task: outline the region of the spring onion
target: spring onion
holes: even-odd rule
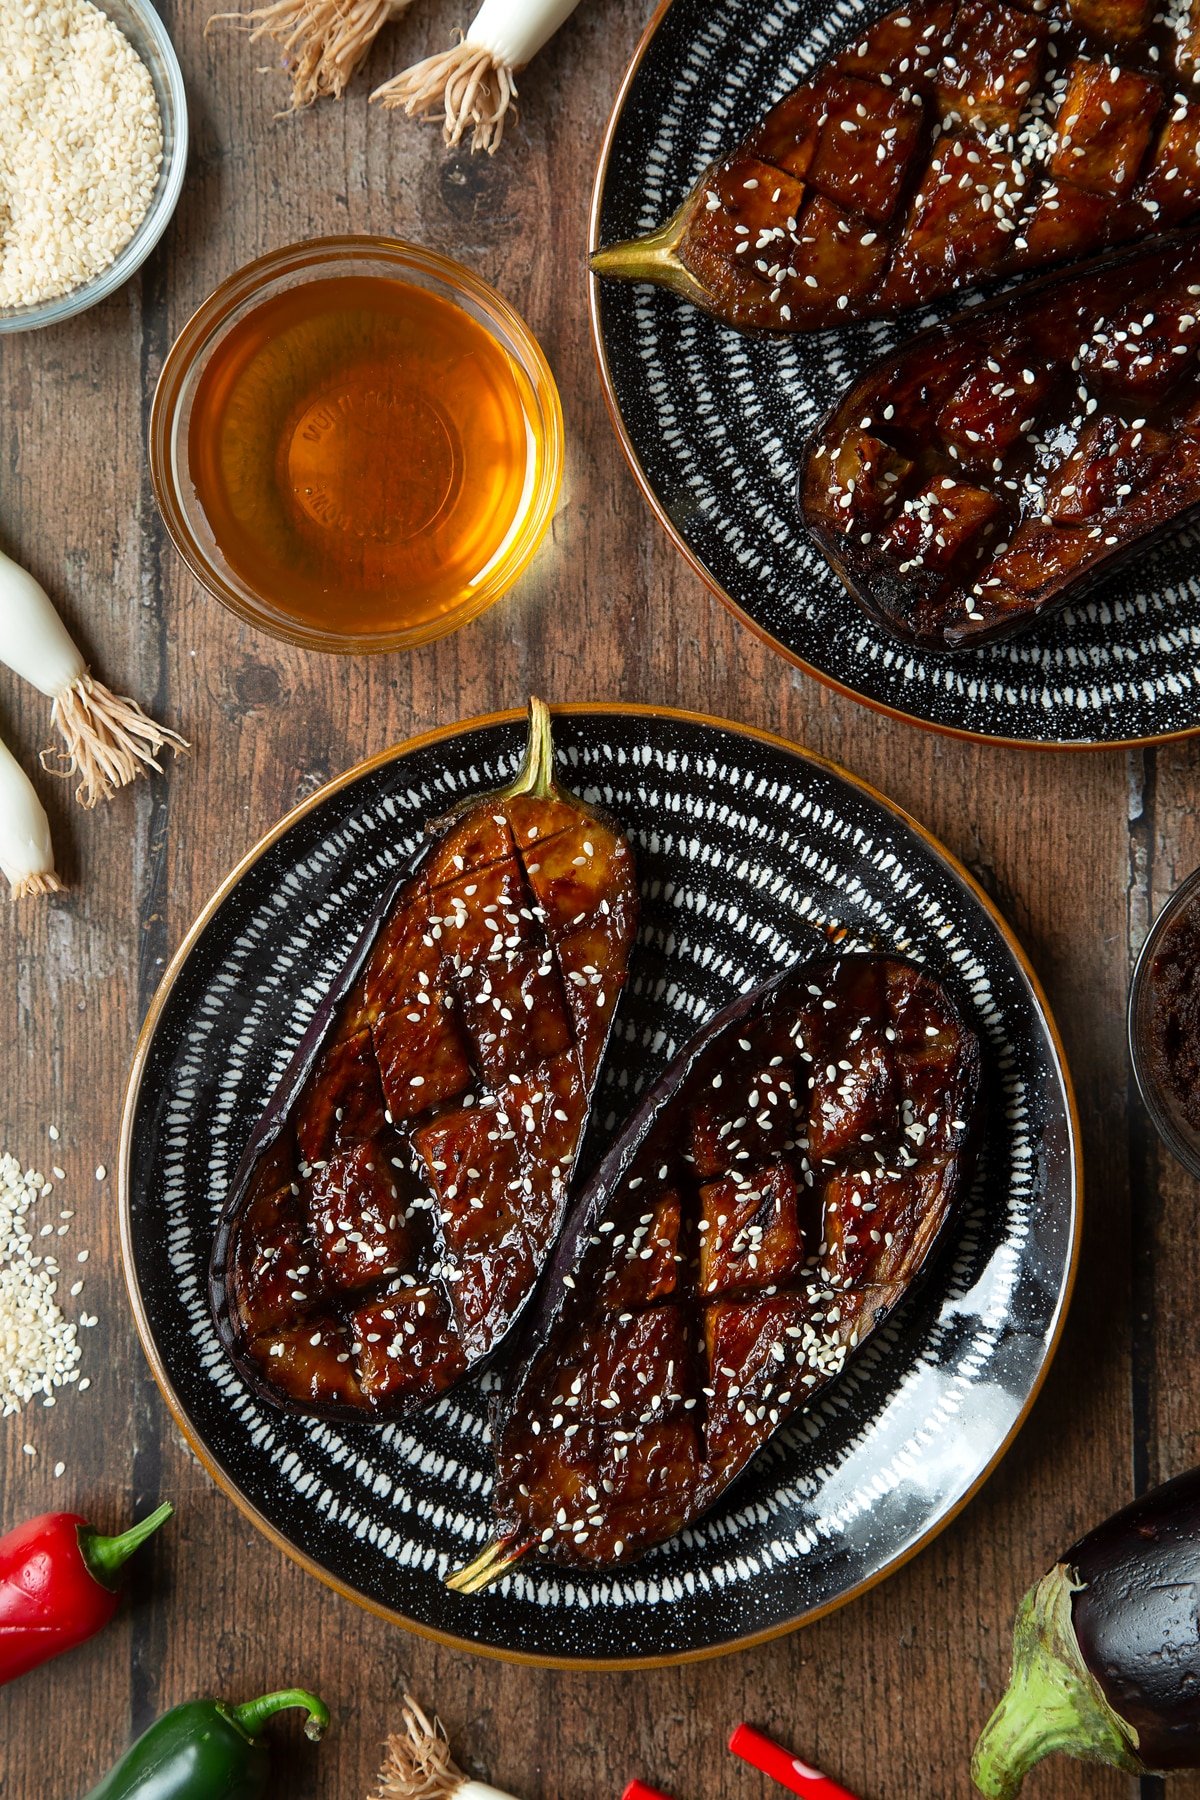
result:
[[[513,1800],[512,1796],[465,1775],[453,1760],[441,1722],[431,1722],[411,1695],[405,1694],[402,1714],[403,1732],[388,1737],[384,1763],[373,1800]]]
[[[229,21],[249,31],[251,44],[265,37],[277,42],[292,79],[291,110],[296,111],[324,97],[339,98],[383,26],[404,13],[412,0],[272,0],[245,13],[231,12],[215,14],[208,21],[206,32],[216,22]]]
[[[13,899],[62,891],[63,884],[55,872],[49,822],[45,811],[29,779],[6,745],[0,739],[0,869],[8,879]]]
[[[178,735],[150,719],[132,699],[116,695],[93,677],[40,583],[10,559],[0,553],[0,660],[52,700],[52,718],[65,743],[61,750],[42,752],[42,766],[54,774],[81,776],[75,797],[88,809],[150,768],[161,769],[156,755],[168,744],[177,752],[188,747]]]
[[[401,107],[411,116],[428,117],[444,109],[443,139],[450,146],[458,145],[468,127],[473,127],[472,150],[494,154],[501,142],[506,119],[517,94],[515,78],[575,10],[578,0],[484,0],[472,23],[454,46],[411,67],[377,89],[371,96],[389,107]]]

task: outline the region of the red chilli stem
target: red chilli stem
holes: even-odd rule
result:
[[[164,1502],[149,1515],[120,1534],[111,1536],[102,1535],[89,1525],[80,1526],[78,1533],[80,1552],[89,1571],[101,1585],[112,1588],[124,1564],[132,1555],[174,1512],[171,1502]]]

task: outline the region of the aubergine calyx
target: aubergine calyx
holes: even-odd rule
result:
[[[663,224],[641,237],[616,243],[593,253],[589,260],[590,272],[604,278],[659,285],[704,308],[713,304],[708,291],[686,266],[679,253],[702,191],[702,184],[689,194],[682,204]]]
[[[531,696],[528,703],[527,741],[522,761],[515,779],[500,791],[500,799],[527,795],[537,799],[548,799],[560,792],[554,776],[553,724],[548,705],[537,696]]]
[[[425,822],[426,838],[438,838],[452,829],[458,821],[475,807],[486,802],[498,803],[520,797],[543,801],[554,799],[577,803],[575,797],[555,779],[555,751],[553,735],[553,720],[548,704],[536,695],[531,695],[527,704],[526,740],[520,763],[513,779],[489,794],[470,793],[454,804],[444,813]]]
[[[1030,1768],[1054,1751],[1142,1775],[1150,1772],[1137,1756],[1138,1733],[1113,1710],[1084,1660],[1072,1618],[1073,1596],[1084,1587],[1068,1564],[1059,1563],[1025,1594],[1017,1612],[1014,1628],[1012,1673],[1008,1689],[980,1735],[972,1757],[971,1772],[976,1789],[993,1800],[1014,1800]]]

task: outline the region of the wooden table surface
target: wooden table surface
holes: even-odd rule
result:
[[[52,590],[100,670],[191,737],[194,756],[86,816],[63,786],[39,775],[70,895],[1,912],[0,1142],[28,1163],[63,1166],[76,1247],[91,1247],[82,1302],[100,1323],[82,1334],[90,1390],[0,1421],[0,1521],[70,1505],[110,1526],[170,1495],[178,1517],[135,1568],[131,1602],[105,1638],[0,1693],[0,1794],[7,1800],[66,1800],[85,1791],[160,1710],[197,1693],[243,1696],[301,1679],[324,1694],[337,1724],[319,1751],[285,1729],[280,1794],[353,1800],[367,1795],[404,1681],[444,1718],[463,1761],[528,1800],[614,1800],[634,1773],[686,1800],[759,1800],[767,1785],[723,1753],[723,1736],[739,1718],[758,1722],[870,1800],[946,1800],[967,1795],[970,1742],[1002,1688],[1015,1600],[1072,1537],[1143,1487],[1196,1461],[1200,1435],[1195,1322],[1200,1289],[1197,1187],[1159,1146],[1134,1096],[1123,1038],[1129,968],[1154,910],[1200,858],[1194,794],[1200,744],[1124,754],[1021,753],[961,743],[888,720],[826,690],[754,639],[687,571],[645,509],[610,428],[588,337],[583,253],[590,188],[606,115],[647,13],[646,0],[588,0],[522,82],[523,122],[493,161],[444,151],[437,133],[367,107],[368,87],[466,23],[462,5],[423,0],[388,33],[347,101],[276,121],[283,88],[243,37],[202,34],[205,0],[172,0],[163,9],[184,63],[194,138],[188,177],[174,225],[138,280],[67,326],[0,340],[0,534]],[[202,1472],[169,1419],[136,1343],[120,1270],[113,1168],[125,1070],[162,966],[214,885],[286,808],[365,755],[421,729],[521,702],[532,688],[553,700],[670,702],[770,728],[843,763],[915,814],[973,869],[1017,929],[1043,979],[1067,1044],[1083,1121],[1088,1188],[1079,1281],[1064,1340],[1042,1395],[1009,1457],[965,1513],[913,1563],[861,1600],[802,1633],[718,1662],[635,1675],[555,1674],[479,1660],[403,1633],[321,1587],[259,1536]],[[242,627],[190,581],[160,527],[143,455],[153,383],[175,333],[216,282],[269,246],[343,230],[398,233],[455,254],[505,291],[541,338],[561,386],[568,437],[566,485],[551,535],[519,589],[476,624],[415,654],[353,663],[297,652]],[[30,765],[47,735],[46,708],[0,671],[0,732]],[[1059,1762],[1030,1779],[1029,1800],[1133,1795],[1129,1778]],[[1200,1797],[1200,1778],[1183,1778],[1172,1795]]]

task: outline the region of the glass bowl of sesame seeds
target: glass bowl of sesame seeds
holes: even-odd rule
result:
[[[80,101],[99,110],[121,108],[120,128],[112,141],[135,142],[123,109],[128,106],[130,59],[110,28],[114,27],[148,73],[162,133],[160,159],[149,93],[142,77],[137,78],[147,112],[147,138],[153,146],[153,164],[125,169],[112,160],[99,171],[111,217],[97,222],[91,245],[74,245],[48,216],[40,222],[24,188],[19,209],[0,191],[0,333],[31,330],[60,322],[102,301],[131,277],[157,244],[177,205],[186,166],[188,131],[186,97],[179,63],[164,24],[148,0],[44,0],[40,7],[3,14],[0,30],[14,36],[8,48],[19,74],[0,98],[0,149],[7,130],[23,145],[39,137],[60,152],[67,135],[80,130],[68,148],[85,156],[89,137],[79,113]],[[62,70],[50,60],[64,40],[76,48],[88,80],[77,85],[65,70],[75,112],[70,119],[55,116],[55,101],[63,91]],[[75,269],[91,262],[96,271],[72,280]],[[62,12],[57,34],[49,29],[50,15]],[[35,36],[39,23],[46,25],[44,41]],[[11,279],[4,281],[6,252]],[[61,169],[52,170],[53,181],[61,181]],[[23,288],[35,296],[21,303]]]

